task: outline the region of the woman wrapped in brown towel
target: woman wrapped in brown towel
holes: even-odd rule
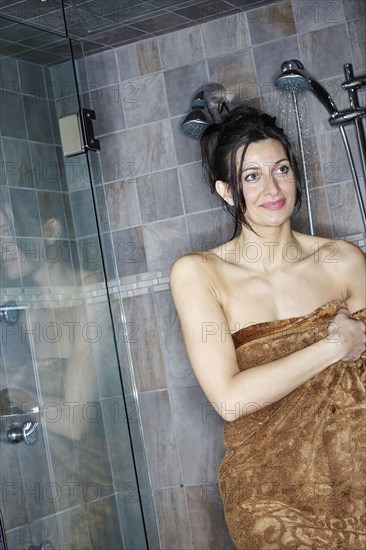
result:
[[[232,538],[238,550],[363,550],[366,546],[366,438],[365,363],[366,283],[365,258],[361,250],[350,242],[303,234],[292,229],[291,219],[300,203],[300,176],[289,140],[271,116],[247,106],[239,106],[217,123],[210,125],[201,138],[204,165],[212,188],[220,195],[234,215],[240,230],[233,239],[211,250],[186,255],[176,260],[171,273],[171,286],[191,364],[201,387],[214,408],[225,419],[224,438],[227,451],[219,472],[219,485],[227,523]],[[203,337],[203,329],[209,325],[216,328]]]

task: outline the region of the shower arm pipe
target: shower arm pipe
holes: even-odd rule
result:
[[[300,150],[302,160],[304,176],[304,182],[306,198],[308,214],[309,222],[309,226],[311,235],[314,235],[314,229],[312,213],[311,208],[311,200],[309,186],[309,181],[308,177],[306,164],[305,153],[302,138],[300,120],[296,91],[292,91],[292,96],[295,113],[296,122],[298,134]]]
[[[340,126],[340,130],[346,151],[355,187],[356,194],[359,205],[361,216],[365,231],[366,231],[366,210],[365,205],[363,201],[359,182],[356,171],[355,166],[352,155],[347,136],[345,130],[343,126]]]
[[[366,142],[362,119],[357,117],[354,121],[358,143],[358,145],[361,162],[364,180],[366,186]],[[359,103],[357,93],[353,87],[348,90],[349,95],[349,99],[351,108],[359,108]],[[344,65],[344,73],[347,80],[351,80],[354,78],[354,74],[352,64],[348,63]]]

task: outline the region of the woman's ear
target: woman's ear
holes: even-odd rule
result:
[[[220,180],[217,180],[215,184],[215,188],[217,192],[228,204],[232,206],[234,205],[234,201],[232,197],[232,195],[229,184],[224,182]]]
[[[43,228],[44,237],[48,239],[56,239],[60,237],[61,235],[61,225],[60,221],[56,218],[50,218],[44,223]]]

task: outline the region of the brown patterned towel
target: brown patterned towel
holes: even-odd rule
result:
[[[366,550],[366,422],[365,377],[366,353],[355,362],[337,362],[285,397],[259,411],[225,424],[224,437],[227,451],[219,472],[219,481],[226,519],[232,538],[238,550]],[[239,367],[242,370],[280,358],[314,343],[327,335],[327,328],[339,309],[347,305],[343,302],[333,300],[306,316],[252,325],[233,334]],[[350,317],[366,321],[366,310],[361,310]]]

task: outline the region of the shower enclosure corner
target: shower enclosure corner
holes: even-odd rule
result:
[[[60,34],[1,17],[0,144],[0,365],[1,538],[0,549],[21,550],[33,548],[143,550],[149,547],[146,523],[154,533],[154,517],[139,425],[130,423],[128,407],[137,406],[127,344],[114,333],[116,324],[123,325],[123,312],[114,281],[106,278],[106,265],[109,260],[103,247],[101,200],[103,196],[97,153],[89,146],[66,153],[61,140],[60,120],[69,117],[81,125],[82,140],[93,129],[85,127],[92,121],[82,120],[83,109],[90,110],[89,97],[83,64],[82,45]]]

